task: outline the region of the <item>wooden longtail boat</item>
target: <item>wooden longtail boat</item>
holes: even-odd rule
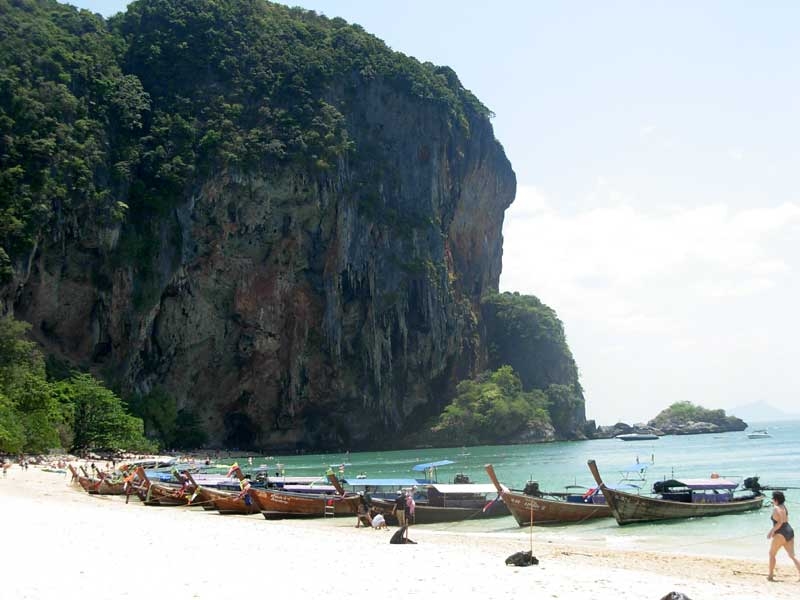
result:
[[[450,459],[414,465],[411,470],[427,474],[424,478],[402,478],[386,479],[361,476],[346,482],[351,490],[369,495],[369,503],[371,507],[380,510],[388,523],[393,525],[397,523],[396,517],[393,513],[398,491],[405,492],[406,501],[409,494],[413,497],[415,506],[413,516],[409,520],[409,524],[431,524],[506,516],[511,514],[492,484],[473,483],[466,475],[459,473],[453,479],[453,483],[439,483],[436,479],[437,467],[454,464]]]
[[[189,504],[200,507],[207,511],[213,511],[217,510],[214,504],[215,500],[226,496],[233,493],[208,487],[206,486],[197,485],[189,499]]]
[[[347,493],[333,474],[329,471],[328,478],[337,490],[337,494],[312,494],[264,488],[250,488],[250,495],[253,499],[266,519],[293,517],[355,516],[362,497],[356,493]]]
[[[755,492],[745,496],[733,496],[738,483],[722,478],[672,480],[665,482],[658,482],[654,487],[662,492],[657,496],[649,496],[633,494],[609,488],[604,484],[594,460],[588,460],[588,466],[595,480],[602,491],[619,525],[641,522],[697,517],[713,516],[743,512],[760,508],[763,503],[764,496]]]
[[[72,465],[73,464],[67,464],[68,469],[71,474],[71,478],[70,483],[75,485],[79,485],[79,475],[77,471]]]
[[[189,500],[190,505],[200,505],[207,510],[216,510],[221,514],[255,514],[260,512],[260,508],[249,494],[250,486],[237,466],[229,471],[229,475],[238,471],[240,481],[244,482],[242,492],[234,492],[216,489],[197,485],[191,474],[187,472],[186,475],[195,489]]]
[[[187,505],[189,498],[194,491],[191,484],[175,485],[154,482],[150,481],[142,467],[136,467],[136,472],[141,485],[136,488],[137,493],[144,503],[149,506],[178,506]]]
[[[83,474],[81,475],[72,465],[68,465],[69,469],[72,474],[72,478],[71,483],[76,483],[89,494],[97,494],[97,488],[101,481],[100,479],[90,476],[89,475],[84,467],[79,467]]]
[[[500,484],[495,473],[492,464],[487,464],[485,468],[490,478],[504,502],[520,527],[533,525],[549,525],[581,522],[591,519],[611,517],[611,508],[603,502],[597,493],[587,497],[585,502],[573,502],[563,498],[547,498],[543,496],[533,496],[518,492],[512,491]]]
[[[415,501],[415,506],[412,524],[428,524],[443,523],[505,516],[509,516],[509,511],[505,504],[497,498],[488,499],[485,493],[490,492],[493,496],[495,489],[487,484],[431,484],[426,490],[429,499],[434,488],[443,491],[433,503],[426,501]],[[371,498],[370,506],[381,511],[388,524],[394,525],[398,523],[396,517],[392,514],[395,502],[389,499]],[[456,486],[462,489],[447,490]]]
[[[89,493],[94,493],[100,495],[125,495],[127,487],[124,480],[114,480],[105,473],[101,473],[99,478],[94,487],[94,491]]]

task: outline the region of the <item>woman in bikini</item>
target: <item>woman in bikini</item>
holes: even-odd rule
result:
[[[774,571],[776,563],[776,556],[779,549],[784,548],[794,563],[800,576],[800,561],[795,557],[794,548],[794,533],[792,528],[788,522],[788,511],[785,505],[785,497],[783,493],[779,491],[775,491],[772,495],[772,499],[774,507],[771,518],[773,525],[768,534],[767,538],[772,540],[769,552],[769,573],[767,579],[774,582]]]

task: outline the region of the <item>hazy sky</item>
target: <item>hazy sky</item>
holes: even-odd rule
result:
[[[646,421],[673,402],[685,400],[728,411],[753,401],[765,401],[788,412],[800,412],[800,284],[796,273],[800,267],[800,35],[800,2],[560,2],[441,0],[308,0],[291,3],[360,24],[396,50],[423,60],[452,67],[462,80],[496,115],[492,122],[518,177],[518,196],[506,215],[502,289],[535,295],[558,312],[579,368],[587,402],[587,417],[602,423]],[[123,9],[127,2],[82,0],[70,3],[108,15]]]

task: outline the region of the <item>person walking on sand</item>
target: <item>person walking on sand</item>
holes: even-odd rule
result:
[[[769,573],[767,579],[774,582],[774,573],[777,552],[783,547],[798,569],[799,581],[800,579],[800,561],[795,557],[794,546],[794,533],[792,528],[788,522],[788,510],[785,505],[785,495],[780,491],[774,491],[772,494],[773,509],[771,517],[773,525],[766,537],[772,540],[769,552]]]
[[[3,475],[4,478],[7,477],[7,472],[10,467],[10,463],[6,461],[4,461],[2,465]]]

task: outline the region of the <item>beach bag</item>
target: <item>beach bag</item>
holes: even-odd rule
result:
[[[389,544],[417,544],[412,540],[406,537],[407,526],[403,526],[405,527],[400,528],[394,533],[390,539]]]
[[[539,564],[538,559],[532,555],[532,551],[520,551],[511,555],[505,560],[505,564],[508,565],[520,567],[535,565]]]

